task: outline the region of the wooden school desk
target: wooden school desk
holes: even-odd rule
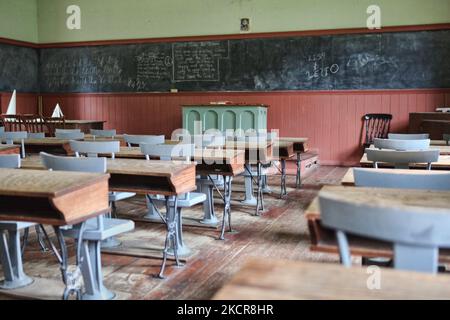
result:
[[[294,157],[296,153],[295,154],[294,146],[294,142],[288,141],[277,141],[274,145],[274,149],[279,151],[278,152],[278,159],[280,160],[281,168],[281,176],[280,197],[287,195],[286,184],[286,161]]]
[[[20,154],[20,146],[16,145],[4,145],[0,144],[0,155],[7,154]]]
[[[70,147],[70,140],[66,139],[60,139],[53,137],[47,137],[40,139],[24,139],[25,150],[27,154],[37,154],[40,152],[45,152],[53,154],[64,155],[73,155],[73,152]],[[97,141],[112,141],[115,139],[101,138],[97,138],[96,142]],[[86,138],[86,135],[84,141],[94,141],[92,136]],[[21,143],[21,140],[15,140],[14,142],[18,147]],[[124,141],[122,145],[125,145]]]
[[[158,195],[164,195],[166,198],[168,225],[167,236],[174,235],[177,239],[177,250],[185,245],[183,241],[181,225],[178,224],[178,212],[176,202],[179,195],[196,190],[196,176],[195,163],[191,163],[187,164],[180,161],[141,160],[135,159],[107,159],[107,171],[111,177],[109,183],[109,190],[113,191],[132,192],[145,195],[149,194]],[[26,169],[45,170],[40,157],[38,156],[31,156],[22,160],[21,168]],[[134,252],[128,251],[125,245],[120,248],[115,248],[104,250],[106,252],[124,255],[137,256]],[[168,252],[165,249],[163,262],[160,275],[162,276],[165,266],[165,260]],[[148,257],[160,257],[160,255],[156,256],[149,253]]]
[[[110,191],[133,192],[143,194],[157,194],[171,196],[177,195],[192,191],[196,189],[195,180],[195,164],[186,164],[180,161],[160,161],[156,160],[142,161],[134,159],[107,159],[107,172],[111,175],[110,182]],[[21,169],[45,170],[40,157],[36,155],[27,157],[21,161]]]
[[[296,137],[280,137],[279,140],[281,142],[292,142],[293,144],[294,151],[297,155],[296,164],[297,168],[296,177],[296,188],[299,188],[301,185],[301,154],[309,151],[308,145],[307,143],[309,139],[308,138]]]
[[[374,169],[373,167],[373,170],[377,170],[377,172],[385,172],[395,174],[410,174],[421,175],[442,174],[446,174],[446,172],[442,170],[428,170],[406,169]],[[355,186],[354,174],[353,173],[353,168],[349,168],[344,176],[341,181],[341,185],[346,186]]]
[[[442,134],[446,132],[439,130],[438,131],[434,130],[429,131],[424,131],[424,129],[431,128],[436,128],[436,124],[432,124],[431,127],[429,121],[450,121],[450,113],[436,112],[421,112],[417,113],[409,113],[409,133],[430,133],[430,139],[442,139]],[[424,128],[424,121],[425,125],[426,128]]]
[[[447,141],[443,140],[431,140],[430,145],[432,146],[430,147],[437,146],[448,146]]]
[[[190,161],[195,161],[196,165],[196,174],[203,175],[209,177],[213,175],[218,175],[223,177],[225,190],[223,191],[224,213],[223,220],[225,223],[226,219],[231,218],[231,184],[232,178],[244,172],[245,155],[243,150],[225,149],[195,149],[194,154]],[[145,159],[145,155],[141,152],[140,147],[121,147],[119,152],[115,154],[116,159],[120,158],[131,159]],[[209,212],[208,220],[213,221],[217,221],[214,211]],[[222,226],[220,239],[224,239],[224,229],[225,225],[223,222]]]
[[[450,120],[423,120],[420,126],[420,132],[428,133],[431,139],[438,139],[442,138],[443,134],[446,134],[450,132]]]
[[[433,208],[450,208],[450,192],[444,192],[415,190],[393,189],[334,186],[326,186],[321,190],[329,190],[334,192],[338,192],[344,197],[348,199],[356,198],[367,199],[368,202],[377,199],[393,207],[398,206],[407,205]],[[321,221],[318,197],[316,197],[304,213],[307,220],[311,241],[310,249],[314,251],[330,253],[339,253],[335,232],[322,226]],[[392,243],[352,235],[348,235],[351,254],[364,257],[393,257]],[[444,262],[450,262],[450,249],[442,249],[440,252],[440,260]]]
[[[450,170],[450,155],[440,155],[438,161],[431,164],[431,168],[434,169],[446,170]],[[360,162],[361,167],[373,167],[373,162],[367,160],[367,156],[368,155],[364,154],[360,161]],[[410,168],[426,168],[426,163],[421,163],[423,164],[410,164]],[[393,167],[393,164],[380,162],[378,165],[380,167],[384,167],[386,168]]]
[[[347,268],[337,264],[314,263],[288,260],[262,259],[253,258],[244,265],[231,280],[212,298],[216,300],[322,300],[326,299],[335,300],[367,300],[377,299],[388,300],[415,299],[419,300],[430,299],[450,299],[450,288],[448,284],[450,280],[448,275],[437,275],[380,268],[381,275],[380,289],[368,290],[367,283],[369,275],[366,268],[357,267]]]
[[[25,150],[27,154],[33,154],[41,152],[47,152],[47,153],[63,155],[71,153],[70,145],[69,140],[65,139],[59,139],[52,137],[47,137],[40,139],[24,139]],[[14,140],[15,145],[20,145],[22,141],[18,140]]]
[[[260,141],[256,142],[240,141],[234,141],[228,140],[223,147],[224,149],[245,150],[245,169],[251,176],[252,174],[251,165],[257,165],[257,197],[256,210],[255,215],[259,215],[264,209],[263,187],[262,184],[262,166],[268,164],[274,160],[273,153],[274,144],[270,141]],[[207,147],[210,148],[217,148],[215,147]]]
[[[109,212],[108,191],[108,174],[81,173],[34,170],[0,169],[0,221],[21,221],[52,225],[57,235],[61,250],[61,271],[65,275],[68,258],[63,236],[59,227],[67,225],[79,224],[90,218]],[[27,277],[22,270],[22,262],[20,251],[20,244],[13,240],[21,234],[18,230],[9,231],[10,241],[6,241],[6,233],[2,230],[2,239],[0,246],[4,259],[2,260],[4,272],[12,282],[14,288],[14,282],[21,283],[21,278]],[[102,279],[93,280],[85,279],[85,283],[98,284]],[[10,251],[10,255],[4,252]]]
[[[105,121],[101,120],[65,120],[65,125],[64,129],[80,129],[82,133],[83,132],[87,134],[88,133],[90,133],[90,129],[94,129],[103,130]]]
[[[90,134],[85,134],[84,139],[84,141],[119,141],[121,146],[126,146],[126,143],[124,139],[123,135],[117,135],[111,138],[107,137],[98,137],[94,138],[94,136]]]

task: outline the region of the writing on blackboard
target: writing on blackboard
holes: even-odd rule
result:
[[[137,63],[137,80],[157,79],[157,80],[165,78],[169,73],[171,69],[172,63],[172,57],[167,55],[163,52],[144,52],[136,57]]]
[[[334,63],[328,66],[325,61],[326,59],[326,52],[321,52],[319,53],[310,55],[307,60],[312,64],[311,70],[306,71],[306,75],[308,80],[312,80],[316,79],[325,78],[330,76],[339,72],[340,68],[338,64]]]
[[[170,79],[171,75],[172,57],[163,52],[157,51],[148,51],[141,53],[135,57],[136,61],[137,70],[136,71],[136,78],[132,79],[128,79],[127,86],[134,90],[145,90],[153,82],[162,81],[160,80]]]
[[[181,91],[231,91],[369,89],[450,88],[449,60],[450,30],[416,32],[400,32],[360,35],[314,36],[259,39],[235,39],[215,41],[169,42],[70,48],[41,48],[37,54],[29,50],[10,49],[0,46],[0,61],[18,61],[13,63],[6,62],[0,70],[0,88],[16,88],[18,83],[25,83],[33,76],[19,70],[36,70],[39,74],[39,83],[36,76],[31,89],[46,92],[162,92],[176,88]],[[29,61],[25,65],[19,61]]]
[[[121,79],[122,69],[117,58],[109,56],[99,57],[93,59],[81,58],[77,60],[69,61],[53,61],[46,63],[43,67],[42,75],[46,78],[48,88],[58,88],[67,85],[79,86],[92,85],[100,85],[120,83]]]
[[[362,69],[365,69],[373,72],[377,72],[381,70],[386,71],[395,71],[399,68],[396,59],[393,57],[387,57],[376,54],[368,53],[357,53],[351,55],[347,63],[347,67],[353,69],[358,72]]]
[[[229,42],[209,41],[207,42],[183,43],[175,43],[172,45],[173,67],[173,82],[198,81],[220,81],[220,59],[224,59],[229,57]]]

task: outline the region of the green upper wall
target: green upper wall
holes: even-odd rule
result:
[[[37,3],[37,0],[0,0],[0,37],[30,42],[38,43]]]
[[[382,10],[382,25],[388,26],[430,24],[450,22],[450,0],[308,0],[0,0],[0,37],[44,43],[80,41],[106,40],[205,35],[234,34],[239,33],[240,18],[247,17],[251,19],[251,33],[268,32],[366,27],[366,8],[372,4],[378,4]],[[66,7],[73,4],[79,5],[81,9],[81,30],[67,30],[66,25]]]

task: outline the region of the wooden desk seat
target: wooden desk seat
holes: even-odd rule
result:
[[[206,175],[211,174],[232,176],[236,176],[244,171],[244,152],[239,150],[219,149],[196,149],[194,153],[194,157],[190,160],[195,161],[197,174],[201,174]],[[145,155],[141,152],[140,147],[121,147],[119,152],[115,154],[115,158],[134,159],[145,159]],[[100,155],[103,156],[110,156],[108,155]]]

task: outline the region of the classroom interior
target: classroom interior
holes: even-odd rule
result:
[[[0,0],[0,300],[73,300],[285,300],[398,299],[450,299],[450,0],[277,0]]]

